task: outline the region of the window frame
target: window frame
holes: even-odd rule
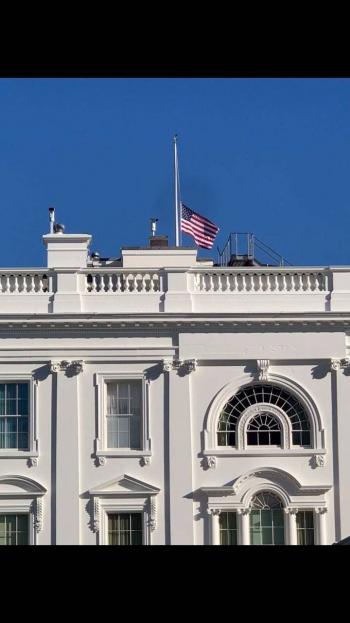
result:
[[[97,458],[120,457],[148,457],[152,456],[151,447],[151,441],[149,432],[150,394],[150,381],[146,377],[144,372],[122,373],[124,372],[112,373],[95,373],[94,378],[94,383],[96,391],[97,409],[97,426],[95,442],[95,454]],[[141,395],[142,403],[141,407],[140,438],[140,449],[120,448],[108,448],[107,441],[107,383],[116,381],[141,381]]]
[[[100,497],[99,500],[100,529],[98,533],[98,544],[109,546],[108,523],[108,515],[116,513],[119,514],[123,513],[127,514],[132,513],[140,513],[142,517],[142,545],[151,545],[150,515],[149,510],[149,499],[120,500],[104,498]],[[110,547],[115,547],[111,545]]]
[[[9,374],[0,374],[0,384],[19,383],[28,383],[28,404],[29,408],[28,419],[28,450],[21,450],[13,448],[0,449],[0,458],[24,458],[26,459],[37,458],[39,455],[38,422],[38,380],[34,378],[34,374],[19,374],[13,373]]]
[[[28,516],[28,545],[37,545],[37,534],[35,530],[35,513],[33,509],[33,500],[19,500],[17,505],[15,500],[9,500],[5,502],[1,500],[0,503],[0,515],[14,514],[15,515],[24,514]]]

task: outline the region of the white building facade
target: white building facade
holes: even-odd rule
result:
[[[219,267],[198,259],[195,248],[123,248],[121,261],[93,262],[89,256],[91,236],[57,233],[43,236],[49,257],[46,269],[4,269],[0,270],[0,544],[168,545],[331,544],[350,535],[350,454],[347,447],[350,439],[350,267]]]

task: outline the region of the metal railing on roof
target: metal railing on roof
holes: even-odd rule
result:
[[[231,232],[222,250],[218,249],[218,265],[223,266],[229,266],[233,259],[243,258],[262,265],[271,266],[280,266],[291,265],[284,257],[266,244],[250,232]]]

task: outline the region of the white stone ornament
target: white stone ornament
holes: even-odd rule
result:
[[[35,501],[34,506],[34,529],[36,533],[38,533],[42,530],[43,516],[43,501],[41,497],[37,497]]]
[[[162,363],[162,371],[165,372],[170,372],[173,368],[173,364],[172,360],[163,360]]]
[[[95,497],[93,503],[93,532],[98,533],[100,528],[100,524],[99,520],[100,514],[100,502],[98,497]]]
[[[217,462],[217,460],[215,456],[207,456],[206,459],[206,464],[207,468],[212,469],[216,468]]]
[[[38,463],[38,457],[29,457],[27,463],[29,468],[30,467],[37,467]]]
[[[145,457],[141,457],[140,462],[141,466],[146,466],[151,464],[151,457],[147,456],[143,456]]]
[[[314,463],[316,467],[322,467],[325,465],[326,461],[325,455],[315,455],[314,458]]]
[[[265,382],[269,380],[269,369],[270,363],[268,359],[259,359],[257,361],[258,377],[260,381],[265,381]]]
[[[100,466],[104,466],[106,463],[106,457],[102,456],[98,456],[97,459],[97,464]]]

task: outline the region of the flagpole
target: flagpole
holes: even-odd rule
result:
[[[177,142],[177,135],[174,135],[174,166],[175,188],[175,233],[176,247],[180,247],[179,238],[179,213],[178,192],[179,192],[178,185],[179,178],[178,177],[178,165]]]

